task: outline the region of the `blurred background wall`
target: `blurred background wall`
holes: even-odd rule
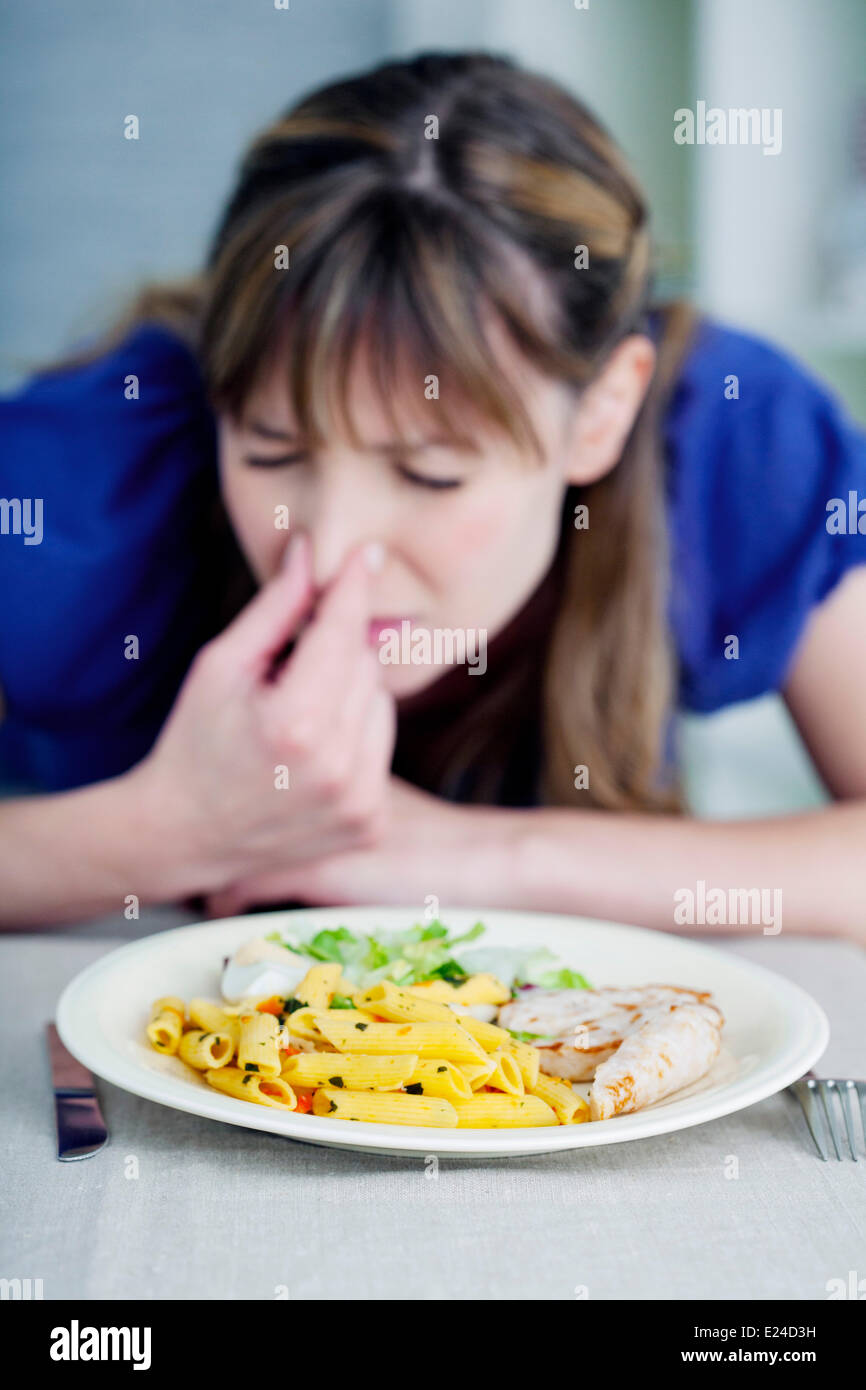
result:
[[[5,113],[0,132],[0,390],[13,389],[31,367],[102,325],[135,286],[152,277],[183,273],[199,263],[240,153],[254,131],[307,89],[367,65],[424,48],[484,47],[508,54],[559,79],[594,107],[624,148],[647,188],[654,211],[659,288],[689,294],[714,315],[771,337],[816,368],[866,422],[866,2],[860,0],[605,0],[508,0],[289,0],[285,10],[266,0],[40,0],[0,11],[0,85]],[[812,804],[823,795],[780,701],[769,699],[683,724],[684,770],[696,809],[730,816]],[[709,105],[783,108],[783,145],[780,155],[766,158],[758,148],[679,146],[673,141],[673,112],[701,100]],[[140,140],[123,139],[123,120],[130,113],[140,117]]]

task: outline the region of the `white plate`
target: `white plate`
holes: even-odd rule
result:
[[[119,1087],[163,1105],[225,1122],[319,1144],[386,1153],[456,1154],[493,1157],[551,1152],[654,1136],[719,1118],[776,1093],[812,1067],[826,1047],[830,1029],[822,1009],[800,987],[735,955],[676,936],[628,926],[554,915],[485,910],[454,910],[443,915],[450,930],[466,930],[480,918],[488,929],[478,945],[547,946],[567,965],[584,973],[595,987],[664,983],[712,990],[726,1017],[723,1051],[711,1072],[697,1084],[638,1113],[580,1125],[511,1130],[451,1130],[342,1121],[277,1111],[217,1093],[176,1058],[157,1054],[143,1034],[153,1000],[163,995],[218,997],[222,960],[247,939],[275,930],[291,929],[303,933],[343,924],[356,931],[400,930],[418,920],[417,908],[350,908],[268,913],[193,925],[145,937],[104,956],[77,976],[66,988],[58,1005],[57,1026],[65,1045],[89,1069]]]

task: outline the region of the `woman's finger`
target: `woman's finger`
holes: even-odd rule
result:
[[[290,538],[280,571],[267,582],[230,625],[218,640],[224,652],[240,667],[258,676],[266,674],[275,658],[295,634],[311,606],[313,593],[309,540],[301,531]]]
[[[353,552],[318,605],[314,619],[303,632],[280,678],[280,683],[293,685],[331,704],[330,694],[334,691],[343,699],[349,692],[346,688],[357,653],[367,646],[370,614],[370,577],[381,565],[381,547],[373,543]]]

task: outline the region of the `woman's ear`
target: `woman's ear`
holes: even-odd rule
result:
[[[639,411],[652,377],[656,356],[654,345],[646,335],[633,334],[622,341],[612,353],[599,376],[584,390],[573,413],[565,455],[567,483],[585,486],[602,477],[612,469],[620,459],[625,443]]]

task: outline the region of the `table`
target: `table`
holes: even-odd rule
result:
[[[191,920],[188,913],[159,911],[133,924],[116,919],[58,932],[0,935],[0,1016],[2,1020],[4,1168],[1,1275],[42,1280],[45,1299],[485,1299],[827,1299],[827,1280],[866,1276],[866,1164],[818,1160],[795,1100],[783,1093],[738,1114],[667,1136],[555,1155],[503,1160],[448,1159],[396,1158],[324,1149],[170,1110],[97,1081],[112,1142],[101,1154],[80,1163],[58,1163],[43,1029],[64,986],[79,970],[126,938]],[[806,986],[831,1018],[832,1041],[817,1070],[823,1075],[866,1077],[866,953],[852,943],[780,936],[715,942]]]

